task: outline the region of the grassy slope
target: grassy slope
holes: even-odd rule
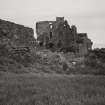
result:
[[[1,73],[0,76],[0,105],[105,105],[105,77],[103,76],[95,76],[73,75],[68,76],[64,75],[44,74],[21,74]]]

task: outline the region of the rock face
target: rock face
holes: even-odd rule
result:
[[[62,51],[62,50],[64,51],[68,51],[72,52],[77,53],[81,56],[85,55],[87,54],[90,49],[91,51],[92,45],[92,41],[88,38],[86,33],[77,33],[77,29],[74,25],[70,27],[70,26],[66,20],[64,20],[64,17],[58,17],[57,16],[56,21],[41,21],[36,23],[36,27],[37,39],[39,43],[39,45],[47,48],[54,48],[58,50],[58,49]]]
[[[7,43],[8,41],[10,45],[11,43],[11,47],[12,45],[15,46],[26,46],[24,47],[28,46],[26,47],[33,46],[35,43],[34,32],[32,28],[25,27],[25,26],[13,23],[8,21],[2,20],[0,18],[0,42],[3,43],[1,42]]]

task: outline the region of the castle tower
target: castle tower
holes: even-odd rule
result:
[[[59,23],[64,23],[64,17],[56,17],[56,22]]]

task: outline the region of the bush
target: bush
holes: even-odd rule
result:
[[[92,52],[87,55],[85,59],[85,63],[86,67],[89,67],[89,71],[87,68],[86,70],[89,74],[100,75],[105,75],[105,66],[103,65],[105,65],[102,59],[103,59],[102,56],[101,57],[99,53],[100,53],[99,51],[97,55],[93,50]],[[99,54],[99,55],[98,56],[98,54]]]

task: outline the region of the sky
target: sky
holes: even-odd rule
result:
[[[88,33],[88,37],[92,40],[94,44],[93,45],[94,49],[96,47],[105,47],[105,0],[0,0],[0,18],[3,19],[10,21],[30,27],[34,28],[35,31],[35,24],[37,21],[52,20],[50,21],[55,20],[56,17],[65,17],[65,18],[69,23],[71,25],[76,25],[77,27],[77,31],[82,33]],[[36,36],[36,33],[35,34]]]

